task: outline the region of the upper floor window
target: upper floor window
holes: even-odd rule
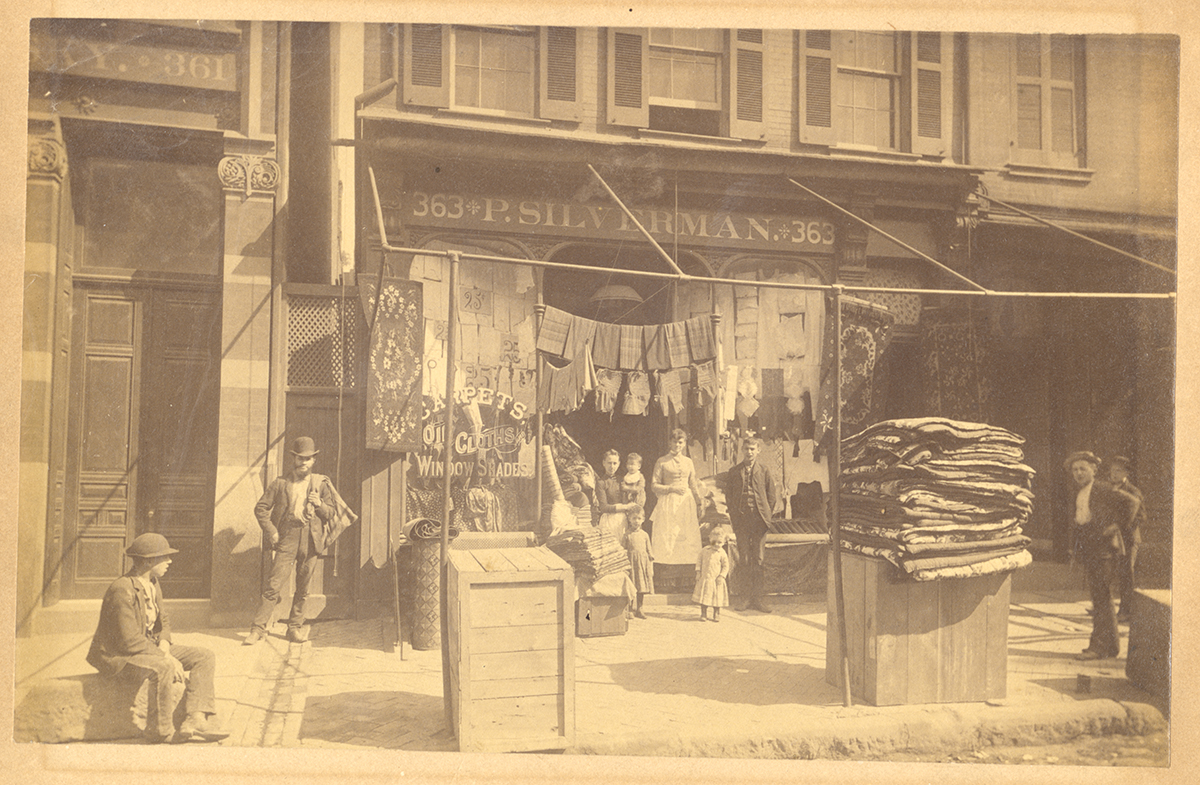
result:
[[[1012,81],[1013,86],[1014,162],[1079,168],[1084,165],[1082,137],[1083,127],[1083,46],[1078,36],[1024,34],[1014,36],[1013,68]]]
[[[952,41],[950,34],[932,32],[856,31],[809,30],[800,32],[800,81],[801,142],[817,144],[852,146],[942,156],[949,154],[951,109]]]
[[[608,28],[608,123],[662,131],[759,140],[765,136],[763,81],[765,47],[762,29]]]
[[[580,118],[577,88],[581,81],[576,29],[563,27],[494,27],[411,24],[404,26],[402,102],[407,105],[460,109],[504,116],[576,121]]]

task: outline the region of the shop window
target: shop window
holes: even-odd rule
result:
[[[557,27],[493,27],[411,24],[405,26],[402,103],[409,106],[423,106],[508,117],[554,120],[579,120],[578,89],[580,78],[576,28]]]
[[[610,124],[659,131],[758,140],[765,137],[763,80],[765,49],[763,30],[753,29],[608,28],[607,117]]]
[[[800,88],[801,141],[806,143],[942,156],[948,151],[951,112],[952,38],[949,34],[932,32],[896,32],[808,30],[800,32]]]
[[[1083,46],[1079,36],[1022,34],[1013,36],[1012,78],[1013,100],[1013,157],[1015,163],[1075,168],[1083,166]]]

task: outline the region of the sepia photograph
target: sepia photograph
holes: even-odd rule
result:
[[[1176,368],[1189,320],[1178,306],[1181,196],[1188,191],[1185,53],[1194,45],[1182,5],[1053,14],[862,8],[831,13],[763,4],[743,8],[354,4],[195,7],[160,4],[30,6],[10,23],[8,126],[27,143],[25,183],[6,177],[12,224],[10,373],[4,399],[10,447],[11,734],[4,747],[38,781],[120,781],[131,774],[266,780],[292,772],[326,781],[824,781],[1186,782],[1191,732],[1171,593],[1192,559],[1184,426],[1192,397]]]

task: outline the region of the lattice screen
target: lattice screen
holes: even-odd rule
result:
[[[357,389],[359,382],[359,349],[360,341],[357,297],[314,295],[289,293],[287,297],[288,311],[287,382],[289,386]]]

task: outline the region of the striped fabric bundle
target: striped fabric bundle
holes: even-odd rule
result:
[[[593,582],[610,574],[629,571],[631,567],[626,550],[613,534],[594,528],[570,529],[551,536],[545,544],[552,551],[571,564],[578,576]]]
[[[987,574],[1022,567],[1033,560],[1026,549],[1030,541],[1020,530],[1032,513],[1034,497],[1029,487],[1035,471],[1023,463],[1023,437],[996,426],[934,418],[883,421],[843,440],[839,503],[841,545],[845,550],[888,560],[917,581]]]

